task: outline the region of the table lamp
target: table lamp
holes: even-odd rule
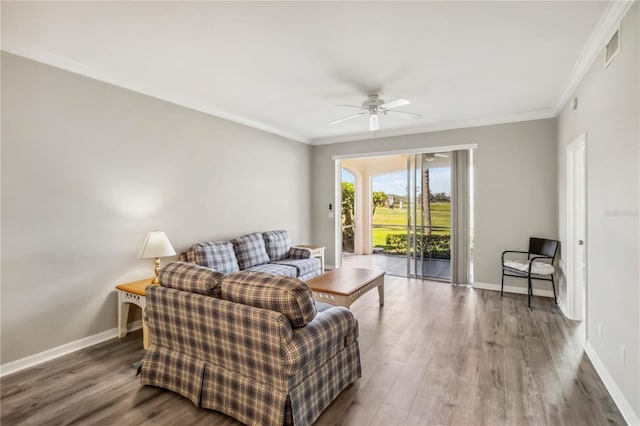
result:
[[[161,257],[174,256],[176,253],[165,233],[157,230],[148,233],[144,243],[138,255],[138,258],[155,258],[155,277],[151,283],[158,284],[158,275],[160,266],[160,262],[159,258]]]

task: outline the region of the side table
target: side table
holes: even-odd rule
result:
[[[147,325],[144,320],[144,310],[146,306],[145,288],[150,285],[158,285],[152,284],[153,278],[146,279],[122,284],[116,286],[118,293],[118,319],[119,337],[122,338],[126,336],[127,332],[127,322],[130,305],[133,304],[139,306],[142,310],[143,340],[143,346],[145,350],[149,346]]]
[[[324,254],[325,248],[324,246],[306,245],[297,245],[294,247],[310,249],[312,252],[312,256],[315,257],[319,257],[321,261],[321,272],[324,273],[325,269],[325,265]]]

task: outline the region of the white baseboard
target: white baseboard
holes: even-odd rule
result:
[[[0,365],[0,377],[14,373],[24,369],[32,367],[42,363],[96,344],[116,337],[118,336],[118,328],[116,327],[60,346],[4,364]],[[128,324],[128,331],[133,331],[142,328],[142,321],[139,320]]]
[[[474,288],[479,289],[483,289],[495,291],[501,291],[501,285],[499,284],[474,282],[470,285]],[[504,292],[510,293],[521,294],[527,294],[527,287],[522,287],[504,285]],[[553,298],[553,290],[538,289],[534,288],[532,293],[536,296],[540,296]]]
[[[588,340],[585,344],[585,352],[589,358],[594,367],[621,413],[629,426],[636,426],[640,425],[640,418],[637,413],[634,412],[631,405],[622,392],[609,372],[605,365],[599,357],[596,351]]]
[[[335,265],[329,264],[325,264],[325,270],[330,270],[335,269]]]
[[[568,316],[567,311],[567,307],[565,302],[561,300],[558,300],[558,305],[560,309],[564,316],[570,319],[572,319]]]

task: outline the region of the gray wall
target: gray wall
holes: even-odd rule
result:
[[[640,182],[640,105],[639,33],[640,5],[636,3],[624,17],[620,30],[620,51],[612,63],[605,70],[603,58],[599,55],[574,94],[579,99],[577,111],[565,106],[558,117],[558,138],[559,226],[561,242],[566,243],[566,147],[583,133],[587,132],[586,154],[587,162],[587,338],[634,409],[636,416],[640,418],[640,310],[638,306],[640,295],[639,261],[640,257],[639,237],[640,233],[639,204]],[[626,368],[620,360],[619,345],[626,346]],[[597,325],[600,321],[603,326],[603,338],[598,338]],[[561,282],[561,298],[566,299],[566,285]]]
[[[500,282],[500,256],[502,251],[508,249],[527,249],[529,236],[557,238],[558,233],[557,222],[556,119],[540,120],[395,137],[313,147],[312,209],[313,239],[315,243],[327,246],[327,263],[334,264],[334,221],[327,217],[328,204],[334,202],[334,162],[331,156],[431,147],[441,147],[476,143],[478,147],[474,151],[475,177],[475,282],[496,284]],[[505,285],[525,285],[522,280],[505,281]]]
[[[135,258],[147,232],[157,228],[166,232],[177,251],[199,241],[228,238],[255,231],[283,228],[290,230],[294,242],[310,243],[310,147],[243,126],[12,55],[2,53],[2,219],[1,360],[2,364],[117,327],[116,284],[153,275],[153,260]]]

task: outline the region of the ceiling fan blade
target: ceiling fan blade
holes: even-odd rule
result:
[[[403,119],[410,119],[408,120],[414,119],[418,119],[422,117],[421,115],[413,113],[398,111],[387,110],[384,113],[391,116]]]
[[[449,157],[449,154],[447,153],[436,153],[434,154],[436,157],[447,158]]]
[[[361,112],[363,113],[360,113],[342,118],[329,123],[329,125],[332,125],[340,123],[357,117],[361,116],[365,114],[365,112]]]
[[[393,101],[392,101],[384,103],[385,104],[380,105],[381,108],[388,109],[396,108],[402,106],[410,104],[410,101],[409,101],[405,99],[398,99]]]
[[[348,105],[341,104],[336,106],[343,107],[349,107],[353,108],[362,109],[362,106]]]

